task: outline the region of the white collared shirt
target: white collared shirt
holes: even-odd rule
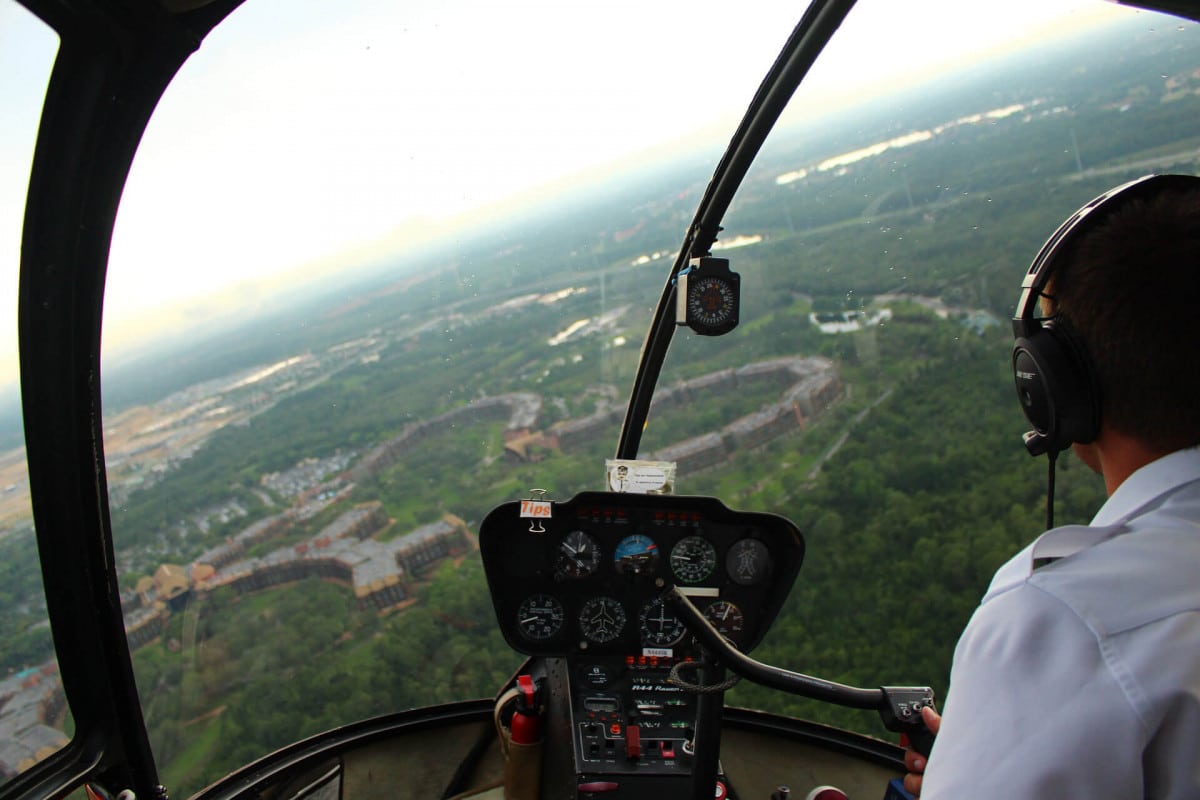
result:
[[[932,752],[922,791],[923,800],[1014,798],[1119,798],[1200,799],[1200,447],[1176,452],[1139,469],[1119,486],[1088,526],[1066,526],[1049,530],[1000,569],[957,645],[942,727]],[[1046,558],[1060,559],[1034,571],[1035,561]]]

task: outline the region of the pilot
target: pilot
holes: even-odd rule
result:
[[[1083,208],[1052,237],[1029,272],[1015,322],[1014,369],[1023,406],[1038,430],[1026,439],[1033,453],[1067,448],[1104,478],[1108,497],[1089,525],[1054,527],[1000,568],[956,646],[943,719],[926,708],[925,724],[938,735],[928,760],[908,751],[905,787],[925,800],[1011,798],[1200,798],[1200,360],[1200,177],[1152,176],[1120,187]],[[1039,295],[1049,322],[1032,313]]]

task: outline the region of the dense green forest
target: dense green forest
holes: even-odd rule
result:
[[[860,408],[876,398],[865,392],[801,434],[774,441],[759,451],[739,453],[729,465],[687,477],[686,492],[715,494],[734,507],[779,512],[798,522],[807,539],[807,560],[785,610],[755,657],[779,666],[857,685],[928,682],[944,695],[951,648],[997,565],[1039,533],[1045,515],[1042,462],[1030,459],[1019,445],[1020,419],[1012,397],[1004,335],[965,335],[958,323],[913,317],[878,334],[882,358],[899,358],[919,336],[924,357],[892,385],[893,391],[852,429],[854,434],[811,482],[807,470]],[[196,787],[277,746],[353,719],[447,700],[493,694],[522,660],[498,637],[477,554],[459,563],[444,562],[411,608],[386,616],[354,610],[352,595],[342,587],[312,581],[238,598],[217,591],[177,616],[162,639],[136,652],[136,664],[153,739],[174,786]],[[876,716],[812,703],[743,683],[731,692],[727,702],[795,714],[880,736]],[[1067,457],[1060,468],[1058,514],[1061,520],[1085,521],[1104,496],[1100,480]],[[515,478],[496,487],[481,487],[480,508],[513,497],[523,485]],[[599,486],[598,474],[562,475],[582,489]],[[454,486],[453,468],[429,474],[430,486]],[[441,443],[437,450],[454,459],[454,447]],[[434,450],[418,450],[414,460],[432,458]],[[754,465],[766,460],[777,466],[766,472]]]
[[[219,590],[176,616],[160,640],[135,652],[135,666],[148,725],[167,784],[186,795],[267,752],[320,731],[387,712],[491,694],[515,671],[522,658],[508,649],[491,620],[491,605],[477,554],[458,565],[447,561],[424,589],[416,606],[387,616],[357,611],[351,591],[315,579],[241,598]]]
[[[1018,442],[1022,423],[1007,381],[1010,368],[1000,337],[950,338],[944,334],[936,353],[862,423],[809,491],[791,495],[774,507],[795,520],[807,535],[807,560],[783,614],[756,656],[773,664],[855,685],[930,683],[944,697],[952,647],[996,568],[1040,532],[1045,520],[1044,463],[1030,459]],[[882,733],[872,716],[791,698],[744,684],[731,693],[729,702],[783,711],[852,728]],[[1059,521],[1086,522],[1105,496],[1099,478],[1066,455],[1061,465],[1055,512]]]

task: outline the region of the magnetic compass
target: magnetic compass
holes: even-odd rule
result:
[[[736,327],[739,321],[740,276],[730,270],[728,260],[710,257],[692,258],[687,269],[679,273],[677,279],[676,324],[687,326],[700,335],[723,335]]]

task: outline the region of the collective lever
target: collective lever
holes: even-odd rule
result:
[[[774,667],[755,660],[735,649],[712,625],[678,587],[673,587],[664,594],[664,600],[672,604],[691,633],[728,669],[746,679],[779,690],[848,707],[878,711],[886,729],[907,735],[913,748],[924,755],[929,754],[934,738],[922,722],[920,710],[926,706],[934,707],[934,693],[930,687],[882,687],[878,689],[857,688]]]

